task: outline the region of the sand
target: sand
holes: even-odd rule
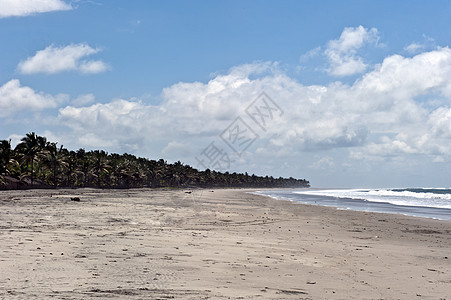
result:
[[[296,204],[250,194],[245,190],[177,190],[170,191],[141,189],[127,190],[113,190],[78,189],[72,190],[0,191],[0,299],[100,299],[105,298],[128,299],[451,299],[451,222],[386,214],[345,211],[332,208]]]

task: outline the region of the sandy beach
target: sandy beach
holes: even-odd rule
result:
[[[145,189],[123,190],[68,189],[54,190],[0,191],[0,299],[85,299],[89,298],[142,299],[451,299],[451,222],[389,214],[356,212],[316,206],[301,205],[246,193],[250,190],[153,190]]]

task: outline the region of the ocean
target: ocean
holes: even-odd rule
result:
[[[258,194],[269,196],[278,199],[288,200],[301,203],[334,207],[342,209],[371,212],[393,213],[411,216],[430,218],[442,220],[451,220],[451,189],[445,188],[405,188],[401,189],[305,189],[283,190],[268,190],[255,192]]]

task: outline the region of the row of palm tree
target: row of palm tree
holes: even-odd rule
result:
[[[88,187],[107,188],[160,187],[309,187],[309,182],[304,179],[266,177],[239,173],[219,172],[207,169],[200,171],[179,161],[171,164],[163,160],[152,160],[135,156],[130,154],[109,154],[102,150],[86,151],[82,149],[75,151],[69,150],[31,132],[26,135],[16,147],[12,149],[10,140],[0,140],[0,188],[8,188],[8,179],[13,179],[19,182],[20,188],[55,187]]]

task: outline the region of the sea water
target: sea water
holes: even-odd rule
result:
[[[404,188],[402,189],[312,189],[260,191],[256,192],[258,194],[266,195],[274,198],[288,200],[301,203],[337,207],[335,208],[372,212],[392,213],[445,220],[451,220],[451,189],[445,188]]]

